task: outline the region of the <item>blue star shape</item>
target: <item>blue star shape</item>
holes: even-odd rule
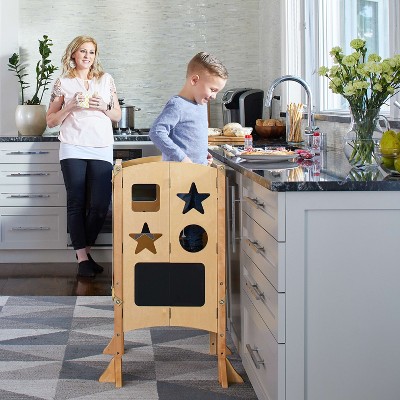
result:
[[[189,193],[178,193],[177,196],[182,199],[185,203],[183,210],[183,215],[192,209],[196,209],[199,213],[204,214],[204,209],[201,203],[211,195],[208,193],[198,193],[198,191],[195,183],[193,181],[190,188]]]

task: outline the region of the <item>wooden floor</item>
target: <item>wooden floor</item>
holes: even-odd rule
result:
[[[77,270],[77,263],[68,263],[64,264],[58,263],[26,264],[8,264],[0,263],[0,295],[19,296],[105,296],[111,295],[111,280],[112,272],[111,263],[100,263],[104,268],[104,272],[92,279],[86,278],[77,278],[76,274]]]

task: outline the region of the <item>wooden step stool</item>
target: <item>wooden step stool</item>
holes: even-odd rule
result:
[[[135,329],[159,326],[178,326],[204,330],[210,332],[210,353],[218,356],[218,379],[223,388],[228,388],[228,382],[244,382],[227,359],[226,336],[225,217],[225,172],[223,167],[209,167],[204,165],[161,161],[159,157],[147,157],[122,163],[119,159],[114,167],[113,186],[113,275],[114,335],[103,353],[113,355],[112,360],[100,378],[99,382],[115,382],[116,387],[122,387],[122,356],[124,352],[124,333]],[[185,229],[192,224],[203,228],[201,251],[188,249],[185,240]]]

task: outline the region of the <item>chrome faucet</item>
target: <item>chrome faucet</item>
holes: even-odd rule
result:
[[[266,95],[265,107],[270,107],[272,101],[273,93],[277,85],[285,81],[293,81],[299,83],[305,89],[307,96],[307,103],[308,125],[305,132],[312,134],[314,126],[313,125],[312,101],[312,95],[311,90],[307,82],[300,78],[292,75],[284,75],[274,80],[271,85]]]

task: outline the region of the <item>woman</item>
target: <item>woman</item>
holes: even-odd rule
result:
[[[111,183],[113,163],[113,140],[112,121],[119,121],[121,117],[121,110],[119,105],[113,78],[102,70],[98,56],[98,45],[92,37],[78,36],[68,45],[62,58],[62,74],[54,83],[47,115],[47,124],[50,128],[60,125],[59,139],[60,143],[60,162],[67,194],[67,222],[72,243],[78,262],[78,276],[94,277],[96,273],[101,273],[104,269],[92,259],[89,252],[96,239],[105,219],[111,198],[112,187]]]

